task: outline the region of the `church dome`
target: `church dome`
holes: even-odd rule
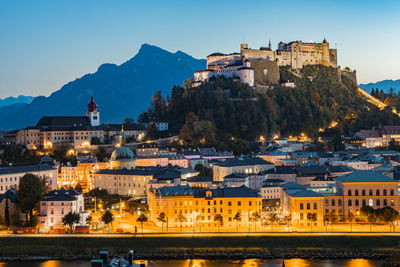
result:
[[[88,109],[89,112],[93,112],[93,111],[97,110],[97,105],[94,101],[93,96],[91,98],[91,102],[87,105]]]
[[[122,147],[117,148],[112,152],[110,160],[111,159],[112,161],[121,160],[131,160],[135,158],[134,152],[128,147],[124,146],[120,146]]]

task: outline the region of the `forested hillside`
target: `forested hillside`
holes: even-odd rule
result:
[[[213,145],[222,149],[228,149],[239,142],[246,146],[248,141],[258,140],[262,136],[266,138],[278,132],[281,136],[293,136],[304,133],[313,138],[317,137],[334,121],[338,122],[336,132],[345,133],[354,132],[362,128],[366,129],[383,125],[400,123],[400,119],[387,110],[381,112],[358,95],[356,85],[344,76],[340,80],[336,69],[322,66],[307,66],[294,76],[289,68],[281,68],[281,79],[295,82],[297,88],[277,87],[268,90],[264,93],[257,93],[251,88],[234,79],[217,78],[199,87],[191,88],[174,87],[170,96],[166,100],[162,98],[160,92],[155,94],[150,108],[140,116],[139,120],[145,120],[149,118],[165,120],[170,122],[171,129],[180,134],[181,139],[180,143],[186,146],[200,146]]]

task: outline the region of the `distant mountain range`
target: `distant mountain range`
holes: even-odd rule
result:
[[[374,83],[360,84],[359,87],[365,91],[369,93],[371,92],[372,88],[378,88],[380,91],[381,89],[385,92],[389,92],[390,88],[393,88],[396,93],[400,91],[400,79],[398,80],[385,80]]]
[[[31,103],[34,98],[35,97],[30,96],[26,96],[20,95],[17,97],[9,97],[2,99],[0,99],[0,108],[11,105],[15,104],[20,103],[28,104]]]
[[[120,122],[127,117],[136,118],[141,112],[147,108],[155,91],[161,90],[164,96],[170,92],[174,85],[182,85],[183,81],[193,76],[193,72],[200,69],[205,69],[207,62],[203,59],[196,59],[181,51],[174,53],[169,52],[158,47],[147,44],[143,44],[137,54],[131,59],[120,65],[106,64],[101,65],[95,73],[86,75],[66,84],[48,97],[41,96],[34,98],[31,103],[22,105],[18,104],[0,107],[0,129],[14,129],[34,125],[42,116],[51,115],[84,115],[92,94],[101,114],[101,122]]]

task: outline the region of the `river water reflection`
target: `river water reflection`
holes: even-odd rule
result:
[[[192,260],[161,260],[149,261],[147,266],[152,267],[232,267],[230,266],[237,267],[282,267],[282,260],[268,260],[258,259],[236,260],[210,260],[194,259]],[[327,260],[319,260],[289,259],[285,261],[285,267],[368,267],[383,266],[383,261],[360,259],[353,259],[343,260],[339,259]],[[90,263],[86,261],[46,261],[44,262],[10,262],[4,263],[0,262],[0,267],[79,267],[90,267]]]

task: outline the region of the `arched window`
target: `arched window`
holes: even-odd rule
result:
[[[374,202],[373,204],[373,199],[369,199],[368,204],[370,207],[374,207],[373,206]]]
[[[372,196],[373,194],[373,190],[371,188],[369,191],[369,196]]]
[[[335,200],[333,198],[331,201],[331,205],[334,206],[335,206]]]
[[[342,200],[340,199],[338,199],[338,206],[342,206]]]
[[[380,200],[378,200],[380,199],[376,200],[376,205],[379,206],[380,206]]]
[[[390,195],[393,196],[394,196],[394,190],[392,188],[390,191]]]
[[[362,192],[362,196],[365,196],[366,194],[366,192],[363,188]]]
[[[376,195],[379,196],[380,194],[380,190],[378,188],[376,191]]]
[[[348,190],[348,196],[351,196],[352,195],[352,191],[350,190]]]
[[[348,201],[348,206],[352,206],[352,200],[350,198]]]
[[[383,191],[383,195],[386,196],[387,194],[387,190],[385,188]]]
[[[362,201],[362,206],[366,206],[366,200],[364,198]]]
[[[317,203],[314,203],[313,206],[314,209],[317,209]]]
[[[307,203],[307,210],[311,209],[310,208],[310,203]]]
[[[355,196],[358,196],[359,195],[359,191],[357,190],[355,190]]]
[[[303,210],[304,208],[304,207],[303,203],[300,203],[300,210]]]
[[[328,206],[329,206],[329,199],[325,199],[325,205]]]
[[[359,206],[359,200],[357,198],[355,201],[355,206]]]

